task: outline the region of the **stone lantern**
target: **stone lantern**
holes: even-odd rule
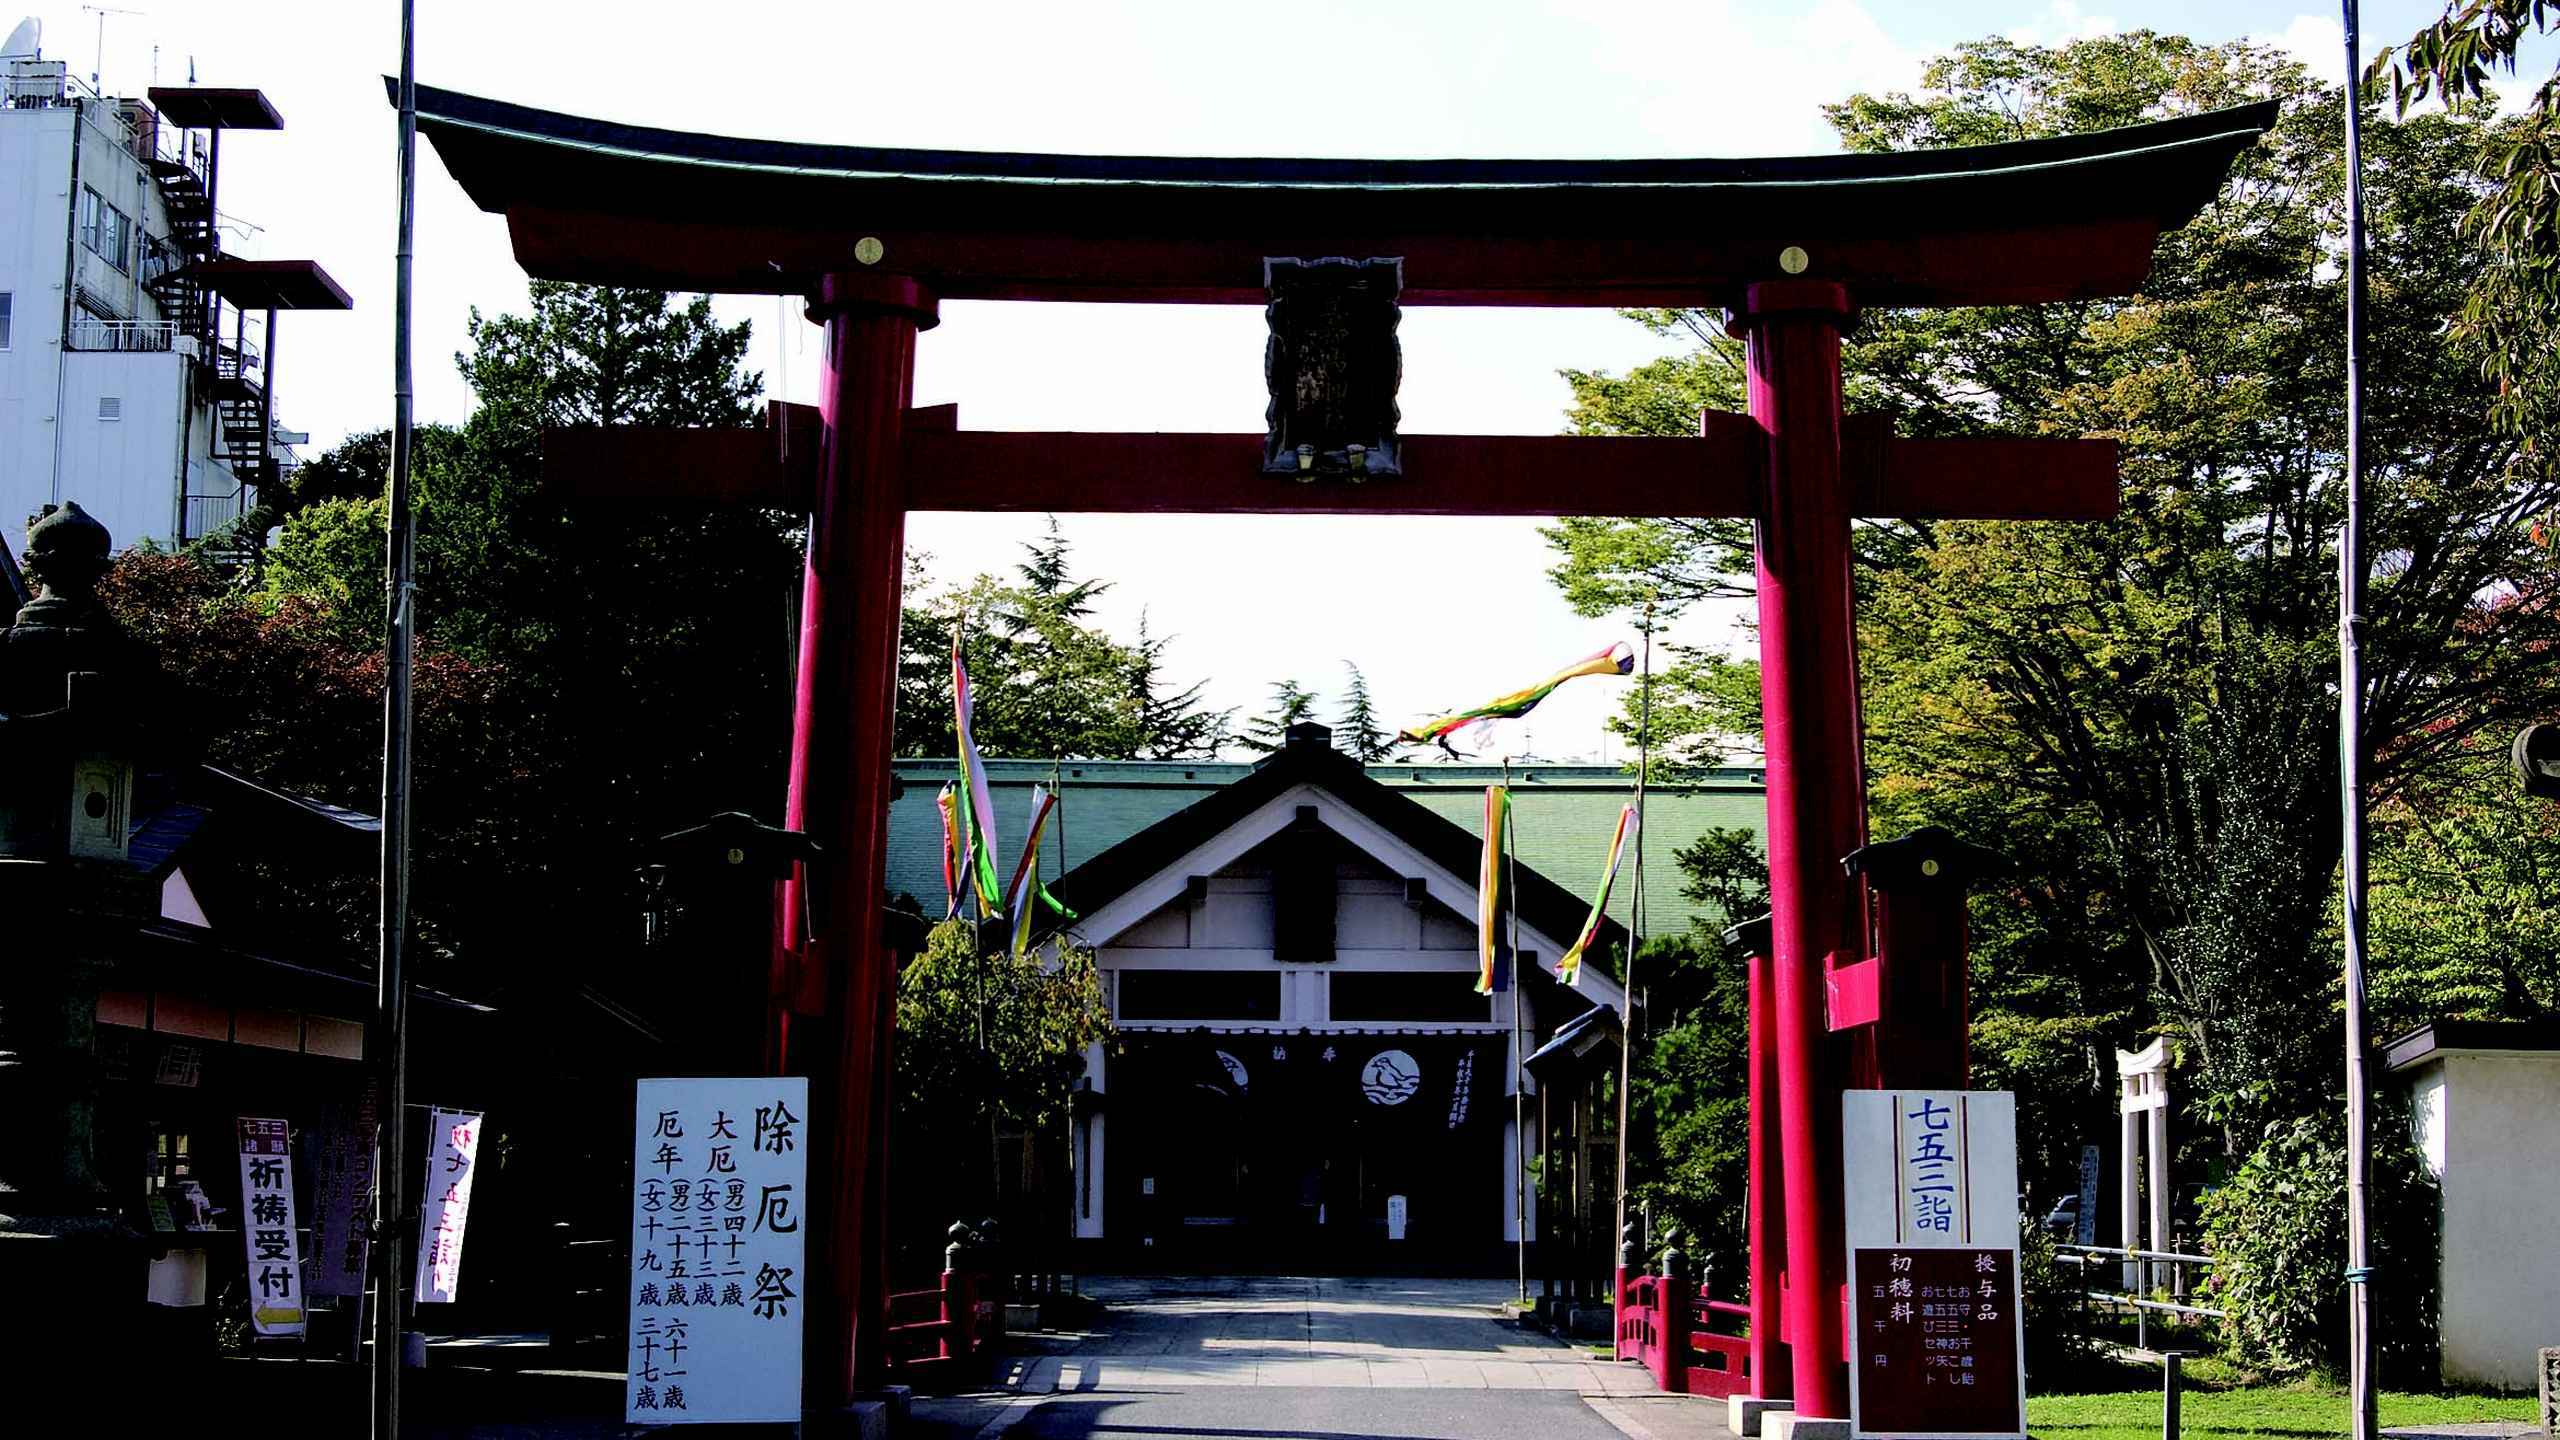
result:
[[[103,610],[95,589],[111,563],[109,534],[74,503],[48,508],[28,529],[24,565],[38,592],[0,635],[0,907],[8,938],[0,947],[0,1113],[10,1117],[0,1148],[0,1288],[31,1300],[21,1317],[37,1319],[11,1346],[12,1357],[25,1362],[83,1335],[92,1344],[115,1311],[141,1305],[144,1252],[96,1174],[94,1124],[98,1096],[94,1033],[99,981],[136,928],[157,913],[157,886],[126,863],[140,718],[146,712],[155,661]]]

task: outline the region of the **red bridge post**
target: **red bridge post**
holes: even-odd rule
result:
[[[1861,722],[1854,662],[1850,554],[1851,500],[1842,476],[1839,340],[1852,308],[1846,288],[1833,282],[1794,280],[1753,284],[1730,323],[1748,339],[1749,412],[1766,434],[1764,485],[1756,534],[1772,916],[1773,1025],[1789,1283],[1785,1297],[1797,1415],[1846,1421],[1849,1414],[1841,1301],[1845,1282],[1840,1103],[1845,1067],[1825,1015],[1825,974],[1834,956],[1853,961],[1864,953],[1857,892],[1846,880],[1840,860],[1865,841]]]

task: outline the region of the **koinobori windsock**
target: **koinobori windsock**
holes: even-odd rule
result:
[[[1497,719],[1515,719],[1527,714],[1556,689],[1571,679],[1587,675],[1632,674],[1636,663],[1633,647],[1621,640],[1562,669],[1537,684],[1505,695],[1474,708],[1450,714],[1399,732],[1397,740],[1409,743],[1435,742],[1448,749],[1449,737],[1467,727]]]
[[[946,921],[957,917],[960,904],[960,874],[965,867],[956,814],[956,784],[946,782],[938,793],[936,801],[943,829],[942,867],[946,890]]]
[[[1031,935],[1035,900],[1070,921],[1077,917],[1048,891],[1039,874],[1039,854],[1048,820],[1058,804],[1057,795],[1036,784],[1032,787],[1032,812],[1026,842],[1007,897],[1011,952],[1019,956],[1027,951]]]
[[[997,836],[993,807],[983,768],[972,734],[973,702],[961,648],[959,627],[954,627],[952,661],[956,746],[966,793],[967,836],[963,848],[967,869],[985,914],[1004,912],[1004,892],[999,877],[995,851]]]
[[[1582,930],[1556,967],[1558,976],[1568,986],[1578,987],[1582,956],[1597,938],[1604,921],[1615,878],[1629,841],[1636,832],[1639,823],[1637,807],[1631,802],[1624,805],[1616,827],[1591,911]]]
[[[1498,962],[1507,945],[1502,926],[1504,903],[1505,857],[1511,801],[1506,787],[1498,784],[1486,788],[1484,807],[1484,840],[1479,875],[1479,939],[1480,971],[1475,993],[1490,996],[1496,989]]]

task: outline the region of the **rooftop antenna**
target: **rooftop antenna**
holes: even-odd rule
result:
[[[41,58],[42,21],[31,16],[23,19],[9,33],[5,42],[0,42],[0,57],[13,58]]]
[[[85,4],[80,7],[84,13],[93,13],[98,17],[96,51],[93,57],[93,67],[89,80],[92,89],[103,93],[100,77],[103,55],[103,40],[107,17],[111,15],[143,16],[149,12],[139,10]]]

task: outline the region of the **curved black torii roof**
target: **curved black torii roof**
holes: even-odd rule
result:
[[[858,269],[856,241],[878,239],[880,269],[924,278],[941,297],[1261,303],[1264,255],[1405,257],[1405,304],[1710,305],[1731,303],[1747,283],[1781,277],[1777,255],[1793,245],[1808,252],[1806,278],[1842,281],[1863,304],[2017,304],[2125,293],[2143,280],[2158,233],[2186,221],[2216,194],[2232,161],[2275,122],[2273,101],[2108,131],[1958,149],[1757,159],[1515,160],[1355,160],[1066,155],[855,147],[735,138],[620,124],[419,86],[419,126],[476,204],[508,217],[518,259],[535,277],[725,292],[803,294],[827,271]]]

